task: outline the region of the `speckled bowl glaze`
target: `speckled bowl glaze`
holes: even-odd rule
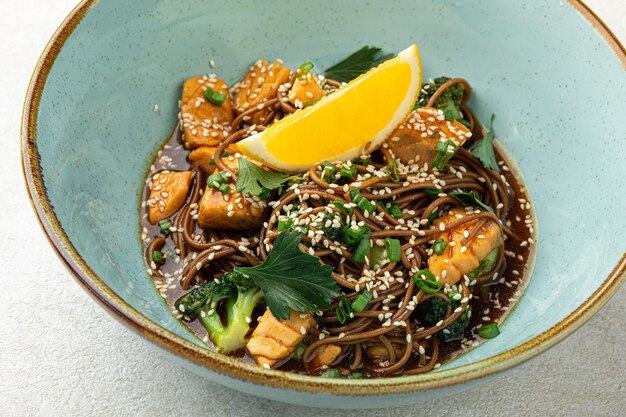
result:
[[[259,396],[304,405],[347,408],[397,406],[459,391],[527,360],[557,343],[589,319],[613,294],[625,278],[626,216],[611,214],[626,204],[626,132],[622,118],[626,113],[626,55],[622,46],[581,2],[423,1],[400,0],[392,2],[324,1],[315,2],[170,0],[84,0],[62,24],[45,50],[33,76],[25,104],[22,137],[24,170],[33,204],[46,234],[79,283],[116,317],[172,359],[219,383]],[[427,78],[441,74],[464,76],[474,85],[473,108],[481,120],[496,112],[495,131],[518,162],[534,201],[539,224],[539,250],[534,275],[524,297],[502,327],[502,335],[441,368],[425,375],[379,380],[326,380],[258,368],[209,351],[174,319],[144,270],[138,223],[139,198],[144,175],[156,150],[175,125],[180,87],[184,78],[213,71],[232,82],[258,57],[283,58],[291,67],[311,58],[322,68],[364,45],[378,45],[389,51],[399,51],[414,41],[419,45]],[[210,58],[218,63],[214,70],[207,68]]]

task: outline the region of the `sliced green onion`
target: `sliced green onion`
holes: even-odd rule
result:
[[[449,140],[445,142],[438,142],[435,146],[435,148],[438,152],[432,163],[432,166],[440,171],[444,169],[446,165],[458,149],[458,145],[456,145],[453,141]],[[452,151],[449,151],[451,147]]]
[[[298,68],[296,72],[297,78],[300,80],[304,80],[304,77],[313,69],[314,65],[311,61],[306,61],[299,67]]]
[[[388,162],[387,167],[387,175],[390,180],[394,182],[399,182],[400,180],[397,167],[397,159],[393,159]]]
[[[435,275],[431,272],[427,270],[420,270],[414,274],[412,278],[416,285],[424,292],[428,294],[434,294],[440,291],[443,286],[442,283],[436,281]]]
[[[369,166],[370,162],[369,159],[359,159],[353,162],[359,165],[365,166],[365,167]]]
[[[350,208],[345,206],[346,203],[340,200],[335,200],[331,203],[334,205],[338,208],[346,215],[351,215],[355,212]]]
[[[427,219],[429,223],[431,223],[435,221],[438,217],[438,212],[435,210],[429,215]]]
[[[492,323],[478,329],[478,333],[482,338],[487,339],[492,339],[498,336],[500,333],[499,327],[497,323]]]
[[[444,251],[448,245],[442,238],[435,240],[435,241],[432,246],[432,251],[438,255],[442,255]]]
[[[174,226],[173,225],[172,221],[168,219],[164,220],[158,221],[158,225],[162,234],[166,236],[170,234],[170,228]]]
[[[328,161],[324,161],[321,165],[322,169],[322,179],[326,181],[330,182],[334,180],[334,176],[337,171],[337,169],[334,164],[333,164]]]
[[[338,306],[335,311],[337,316],[337,318],[340,324],[343,324],[349,319],[352,312],[352,308],[350,303],[346,297],[342,295],[338,304]]]
[[[398,219],[403,217],[403,213],[398,204],[394,201],[393,201],[383,206],[390,215],[395,218]]]
[[[399,239],[389,238],[385,238],[384,243],[385,241],[385,245],[387,252],[387,258],[392,262],[397,262],[401,260],[401,245]]]
[[[230,155],[228,151],[224,150],[221,155],[221,158],[225,158],[229,156]]]
[[[282,231],[289,228],[293,225],[293,220],[294,219],[290,218],[286,220],[279,220],[278,222],[277,229],[278,231]]]
[[[356,165],[352,164],[348,167],[344,165],[341,169],[340,172],[340,176],[347,179],[351,179],[355,176],[356,172]]]
[[[152,259],[156,264],[162,263],[165,261],[165,257],[161,251],[160,250],[156,250],[152,252]]]
[[[222,185],[224,181],[223,176],[218,173],[217,173],[210,175],[207,179],[207,186],[211,187],[212,188],[218,188]]]
[[[373,296],[371,292],[367,290],[365,290],[354,299],[351,305],[352,310],[356,312],[362,312],[369,303],[372,300]]]
[[[204,93],[205,100],[206,99],[210,102],[218,106],[221,106],[227,98],[227,94],[218,92],[208,87]]]
[[[459,122],[469,129],[471,129],[471,124],[467,121],[464,119],[458,119],[457,121]]]
[[[341,378],[342,376],[341,371],[338,369],[333,368],[329,368],[320,375],[321,377],[326,378]]]
[[[350,190],[349,194],[351,195],[352,201],[356,204],[358,208],[365,212],[366,211],[371,214],[375,212],[376,206],[372,202],[365,198],[360,194],[360,190],[355,188],[355,189]]]
[[[432,188],[425,188],[421,191],[425,192],[423,193],[430,196],[439,196],[437,195],[441,192],[439,190]]]
[[[346,225],[342,228],[342,232],[341,236],[342,242],[349,246],[354,245],[360,242],[365,236],[370,234],[369,226],[365,225],[358,227],[355,231],[350,225]]]
[[[228,194],[230,192],[231,188],[230,186],[226,184],[223,184],[219,186],[218,190],[224,194]]]
[[[369,231],[361,240],[356,247],[354,252],[352,256],[352,261],[358,264],[361,264],[365,263],[365,259],[369,253],[371,246],[371,242],[369,236],[370,236]]]
[[[273,190],[263,187],[262,186],[262,191],[259,195],[259,198],[264,199],[265,199],[269,198]]]
[[[211,158],[209,162],[209,165],[215,165],[215,162],[214,158]]]

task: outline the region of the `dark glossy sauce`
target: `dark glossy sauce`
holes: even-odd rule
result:
[[[528,283],[534,264],[535,253],[536,229],[534,213],[524,186],[518,179],[515,166],[503,154],[497,145],[497,161],[504,161],[509,170],[501,170],[513,192],[509,214],[512,229],[523,239],[519,242],[508,239],[506,245],[505,267],[496,282],[487,286],[476,286],[473,291],[474,296],[470,302],[472,309],[472,315],[463,340],[443,343],[439,344],[439,363],[443,363],[467,351],[484,340],[477,335],[476,326],[496,322],[500,323],[515,305]],[[174,245],[172,239],[168,238],[162,251],[167,255],[167,261],[159,268],[166,275],[164,279],[153,277],[157,288],[174,314],[180,316],[173,306],[176,300],[185,293],[179,285],[181,262],[176,263],[174,253]],[[154,163],[147,174],[148,179],[155,173],[166,169],[180,171],[191,169],[187,159],[188,151],[183,148],[180,131],[177,127],[172,135],[157,154]],[[141,223],[144,252],[153,238],[161,235],[159,227],[150,224],[147,219],[147,208],[145,202],[149,193],[147,182],[142,194]],[[192,322],[182,322],[212,349],[213,346],[204,327],[197,320]],[[298,362],[286,359],[283,363],[275,368],[303,374],[311,374]],[[243,351],[232,355],[246,362],[254,363],[254,360]],[[200,274],[206,278],[212,278],[211,273],[219,273],[204,268]],[[203,230],[196,227],[196,233],[202,234]],[[475,140],[481,139],[475,132]],[[415,359],[411,359],[407,365],[411,365]],[[507,337],[505,332],[498,337]],[[252,323],[257,322],[254,316]]]

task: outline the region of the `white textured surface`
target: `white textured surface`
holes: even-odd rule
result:
[[[217,416],[301,416],[305,415],[348,416],[428,415],[465,416],[529,415],[608,416],[626,415],[626,288],[621,289],[605,308],[586,325],[563,343],[504,377],[453,399],[435,401],[408,408],[351,412],[318,411],[259,399],[233,391],[203,379],[166,361],[106,313],[82,291],[56,257],[40,230],[26,196],[19,159],[19,130],[22,101],[32,69],[47,40],[74,4],[76,0],[0,0],[0,34],[2,53],[0,61],[0,138],[5,163],[0,184],[0,305],[4,313],[0,323],[0,416],[63,416],[86,415],[119,416],[133,415],[144,416],[200,415]],[[622,40],[626,40],[626,4],[623,0],[587,1]]]

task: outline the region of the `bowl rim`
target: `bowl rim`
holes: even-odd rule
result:
[[[323,393],[339,396],[360,396],[409,393],[435,389],[467,382],[487,377],[518,365],[548,349],[565,338],[589,320],[615,293],[626,278],[626,252],[621,258],[608,276],[587,300],[552,328],[514,348],[478,362],[438,372],[410,376],[369,380],[325,379],[266,369],[213,352],[187,341],[161,327],[144,316],[111,290],[106,284],[85,262],[67,237],[48,200],[40,168],[37,147],[37,121],[40,103],[47,77],[55,60],[66,41],[96,0],[81,0],[59,26],[48,42],[33,71],[23,107],[21,131],[21,154],[22,168],[31,204],[44,233],[57,255],[85,291],[118,320],[155,345],[209,370],[236,379],[288,390],[313,393]],[[626,70],[626,49],[601,19],[586,5],[580,0],[568,0],[569,4],[582,15],[604,39]]]

